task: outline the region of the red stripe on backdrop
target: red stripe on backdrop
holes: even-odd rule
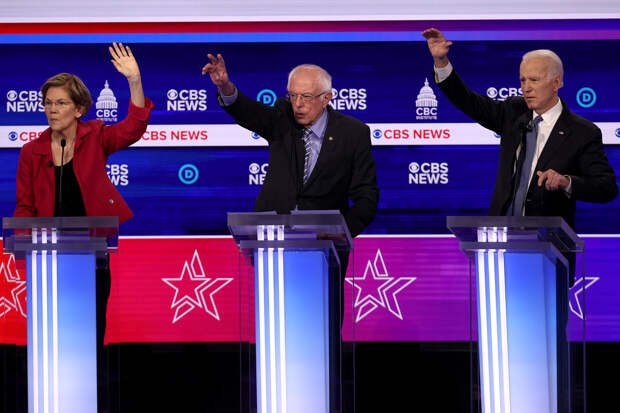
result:
[[[0,34],[75,34],[98,33],[236,33],[295,32],[331,32],[420,31],[432,25],[436,25],[440,22],[414,21],[365,21],[361,22],[349,21],[329,21],[315,22],[299,21],[297,22],[121,22],[111,23],[103,22],[81,23],[5,23],[0,25]],[[448,22],[442,25],[443,30],[449,30],[453,25]],[[480,29],[480,24],[475,28]]]

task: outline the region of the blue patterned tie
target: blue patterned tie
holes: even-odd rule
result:
[[[304,166],[303,183],[305,184],[309,177],[311,172],[310,158],[311,150],[311,140],[310,135],[313,131],[309,128],[305,128],[302,137],[304,144],[305,157]]]
[[[515,197],[514,202],[509,209],[507,215],[519,216],[523,216],[523,206],[529,185],[530,181],[530,174],[535,151],[538,131],[538,125],[543,119],[539,114],[533,121],[530,129],[527,131],[526,136],[525,148],[521,148],[520,158],[524,154],[524,158],[522,163],[518,180],[514,185],[518,185]]]

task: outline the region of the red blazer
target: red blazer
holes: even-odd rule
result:
[[[146,130],[153,103],[147,97],[145,107],[141,108],[130,103],[127,117],[123,121],[107,127],[101,120],[93,120],[85,122],[78,121],[73,161],[74,172],[81,191],[87,216],[118,216],[120,224],[134,216],[130,209],[108,177],[106,170],[107,159],[110,154],[127,147],[139,140]],[[14,217],[50,217],[54,215],[55,197],[55,176],[51,146],[51,129],[48,128],[35,140],[24,145],[21,149],[17,171],[16,186],[16,206]]]

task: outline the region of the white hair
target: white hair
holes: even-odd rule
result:
[[[534,58],[542,58],[547,59],[548,63],[548,76],[553,76],[560,75],[561,87],[563,84],[563,65],[561,60],[559,56],[554,52],[548,49],[538,49],[525,53],[522,58],[522,62]]]
[[[330,74],[324,69],[317,65],[311,64],[301,64],[292,69],[289,73],[287,85],[287,90],[290,90],[290,87],[292,79],[298,71],[305,70],[318,72],[318,81],[321,88],[322,92],[331,92],[332,86],[332,79]]]

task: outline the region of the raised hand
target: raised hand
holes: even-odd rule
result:
[[[210,61],[202,69],[202,74],[204,75],[208,73],[212,81],[218,88],[221,93],[226,96],[231,96],[234,92],[234,86],[230,80],[227,72],[225,62],[221,54],[217,54],[217,58],[211,54],[206,55]]]
[[[434,59],[436,67],[443,67],[448,64],[448,60],[447,56],[449,51],[449,48],[452,44],[452,42],[447,40],[441,31],[434,28],[430,28],[422,32],[422,34],[427,40],[428,47],[430,52]]]
[[[122,44],[114,42],[113,46],[109,47],[109,51],[113,59],[111,60],[116,69],[128,79],[131,98],[132,103],[136,106],[141,107],[145,107],[145,101],[139,68],[137,63],[129,47]]]
[[[123,44],[114,42],[113,46],[109,47],[109,51],[113,59],[111,61],[117,70],[127,78],[130,82],[135,81],[140,79],[140,73],[138,65],[129,47],[130,46],[123,46]]]

